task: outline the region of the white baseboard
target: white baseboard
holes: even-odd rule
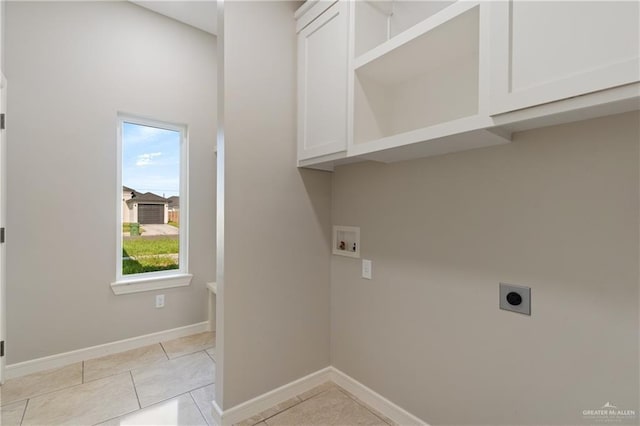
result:
[[[341,371],[332,367],[332,381],[355,396],[363,402],[376,410],[394,422],[399,425],[412,425],[429,426],[426,422],[413,415],[407,411]]]
[[[62,367],[77,362],[134,349],[168,340],[182,337],[201,332],[207,331],[209,322],[208,321],[190,325],[131,338],[72,351],[27,361],[14,364],[7,365],[5,369],[5,379],[10,379],[37,372]]]
[[[254,416],[271,407],[305,392],[327,381],[333,382],[388,418],[399,425],[411,425],[430,426],[425,422],[334,367],[328,367],[316,372],[224,411],[213,400],[213,418],[219,426],[226,426],[234,424]]]
[[[282,402],[292,398],[326,382],[331,380],[331,366],[297,380],[273,390],[226,410],[222,411],[214,400],[213,419],[221,426],[233,425],[262,412]]]

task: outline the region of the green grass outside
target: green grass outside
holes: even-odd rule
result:
[[[123,229],[123,233],[130,233],[131,225],[131,223],[123,223],[122,225]],[[139,227],[141,235],[144,231],[144,230],[141,226]]]
[[[179,239],[175,238],[160,238],[156,239],[138,238],[132,238],[130,239],[123,239],[123,258],[130,258],[128,259],[123,259],[123,275],[177,269],[179,268],[178,262],[175,257],[165,255],[175,254],[179,254]]]
[[[178,222],[170,221],[169,220],[168,224],[177,228],[179,228],[179,224]]]
[[[133,238],[129,239],[124,239],[122,244],[123,246],[123,257],[135,257],[149,255],[172,254],[179,253],[179,239],[175,238],[160,238],[156,239],[138,238]]]
[[[151,272],[167,270],[178,269],[179,267],[178,263],[171,256],[156,256],[152,257],[144,258],[138,260],[128,259],[123,260],[123,275]]]

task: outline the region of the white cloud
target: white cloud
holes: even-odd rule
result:
[[[162,155],[161,151],[154,153],[148,153],[142,154],[137,156],[136,166],[141,166],[139,167],[151,165],[153,163],[153,159]]]

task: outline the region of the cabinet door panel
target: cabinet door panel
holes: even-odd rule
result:
[[[500,113],[528,107],[635,82],[640,79],[639,54],[640,50],[639,3],[634,1],[522,1],[512,0],[508,2],[495,2],[492,6],[491,22],[492,114]]]
[[[347,136],[347,95],[348,65],[348,5],[346,1],[340,1],[327,10],[317,19],[298,34],[298,95],[299,99],[298,110],[298,159],[306,159],[346,150]]]

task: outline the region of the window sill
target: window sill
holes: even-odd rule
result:
[[[173,275],[159,276],[119,281],[110,284],[115,295],[129,294],[164,289],[178,287],[189,286],[193,276],[192,274],[177,274]]]

